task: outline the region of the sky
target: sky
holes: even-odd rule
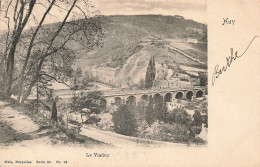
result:
[[[92,4],[94,5],[95,9],[100,11],[100,14],[107,15],[136,15],[151,14],[172,15],[172,16],[176,15],[180,15],[187,19],[191,19],[202,23],[206,23],[207,5],[206,0],[91,0]],[[64,18],[65,14],[62,10],[56,7],[52,7],[51,14],[45,20],[45,24],[61,21]],[[35,18],[41,18],[46,9],[37,3],[37,7],[33,11]],[[6,24],[2,21],[3,20],[4,13],[0,11],[0,32],[6,30],[7,28]],[[29,25],[24,29],[26,29],[32,26],[36,26],[38,22],[35,22],[32,17]],[[10,2],[7,0],[2,2],[2,8],[3,10],[8,3],[3,2]],[[40,2],[43,4],[47,2],[46,0],[39,0],[36,2]],[[79,6],[83,6],[83,0],[79,0]],[[62,0],[57,0],[61,6],[63,5]],[[10,16],[12,16],[12,13],[10,13],[12,10],[9,11]]]
[[[192,19],[199,22],[204,23],[206,23],[207,5],[207,4],[206,0],[92,0],[95,6],[99,9],[102,14],[107,15],[114,15],[118,14],[127,15],[152,14],[173,15],[181,15],[183,16],[187,19]]]

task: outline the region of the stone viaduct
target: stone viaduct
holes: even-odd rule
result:
[[[192,88],[171,89],[155,90],[146,90],[126,91],[104,92],[104,94],[102,100],[103,105],[106,105],[106,107],[116,104],[121,103],[132,103],[136,105],[141,99],[144,100],[148,101],[150,96],[152,96],[154,100],[159,100],[160,98],[164,101],[166,102],[170,102],[174,100],[174,99],[191,100],[194,98],[203,97],[205,94],[205,87],[194,87]]]
[[[102,105],[108,107],[112,105],[123,103],[131,103],[135,105],[142,99],[148,101],[150,96],[155,100],[162,100],[165,102],[170,102],[174,100],[174,99],[191,100],[194,98],[199,97],[204,97],[206,88],[204,87],[191,87],[189,88],[174,88],[155,90],[101,90],[103,93],[103,97],[101,100]],[[68,99],[72,97],[73,97],[72,91],[70,90],[58,90],[60,91],[55,91],[55,94],[64,99]],[[80,91],[77,93],[82,92],[91,92],[91,90],[87,90],[89,91]]]

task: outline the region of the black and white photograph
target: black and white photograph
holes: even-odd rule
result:
[[[161,147],[206,147],[208,142],[208,80],[208,52],[207,27],[206,16],[207,4],[206,0],[187,1],[173,0],[166,1],[134,0],[101,0],[97,1],[81,0],[1,0],[0,23],[0,143],[1,150],[19,146],[28,148],[36,146],[88,148],[118,148],[122,149],[132,147],[156,148]],[[94,156],[110,156],[102,153]]]

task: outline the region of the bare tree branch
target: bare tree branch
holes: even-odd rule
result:
[[[31,41],[28,49],[27,52],[26,58],[21,71],[21,82],[20,91],[22,91],[23,83],[25,78],[24,76],[27,65],[30,57],[32,48],[33,48],[33,44],[37,34],[39,31],[47,15],[51,9],[53,5],[55,2],[55,0],[52,0],[52,1],[48,8],[45,12],[39,24],[34,32],[30,41]],[[21,94],[21,92],[18,98],[18,100],[20,100]]]
[[[64,81],[60,81],[56,78],[52,76],[45,73],[41,73],[40,75],[49,77],[50,78],[54,80],[59,83],[61,83],[69,87],[69,88],[73,88],[65,82]]]
[[[7,60],[6,72],[8,76],[7,81],[6,95],[9,96],[11,92],[9,91],[11,91],[13,76],[14,62],[15,58],[14,57],[17,45],[21,36],[23,30],[30,16],[34,6],[36,0],[31,0],[29,4],[29,9],[23,20],[23,16],[24,10],[26,4],[27,3],[22,0],[20,0],[21,5],[20,10],[20,16],[18,26],[16,31],[14,28],[13,33],[13,39],[9,53]]]
[[[31,92],[32,87],[34,86],[37,81],[38,78],[41,70],[42,68],[43,63],[46,57],[52,54],[52,52],[49,53],[47,53],[50,48],[51,48],[54,41],[61,31],[65,24],[69,16],[77,1],[78,0],[74,0],[74,1],[67,13],[64,19],[59,28],[54,35],[50,41],[51,41],[49,46],[46,51],[46,53],[41,59],[38,66],[34,80],[32,81],[26,93],[25,94],[25,95],[22,100],[22,102],[28,97]],[[57,52],[58,50],[59,49],[55,49],[53,52]],[[66,43],[63,43],[65,44],[61,47],[63,47]]]

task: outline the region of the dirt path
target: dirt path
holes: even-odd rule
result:
[[[66,135],[55,131],[51,126],[45,126],[41,127],[32,121],[31,118],[24,114],[23,112],[16,108],[10,107],[12,106],[8,104],[0,101],[0,149],[6,148],[6,146],[39,147],[48,147],[71,148],[80,148],[80,149],[85,147],[89,148],[98,147],[103,147],[108,145],[94,140],[90,138],[86,137],[85,142],[81,144],[76,141],[69,141],[65,143],[58,138],[52,137],[56,135],[64,137],[67,139]]]
[[[0,115],[2,118],[3,119],[10,124],[11,124],[12,128],[17,131],[23,133],[27,133],[35,131],[39,129],[39,126],[34,123],[28,116],[26,116],[19,112],[15,110],[6,104],[2,102],[1,101],[0,106]],[[2,103],[2,106],[1,104]]]
[[[29,117],[18,111],[14,109],[9,105],[6,103],[0,101],[0,125],[1,123],[0,130],[0,142],[4,145],[26,146],[40,145],[48,145],[52,144],[50,138],[46,135],[48,135],[48,131],[40,128],[39,126],[32,121]]]

